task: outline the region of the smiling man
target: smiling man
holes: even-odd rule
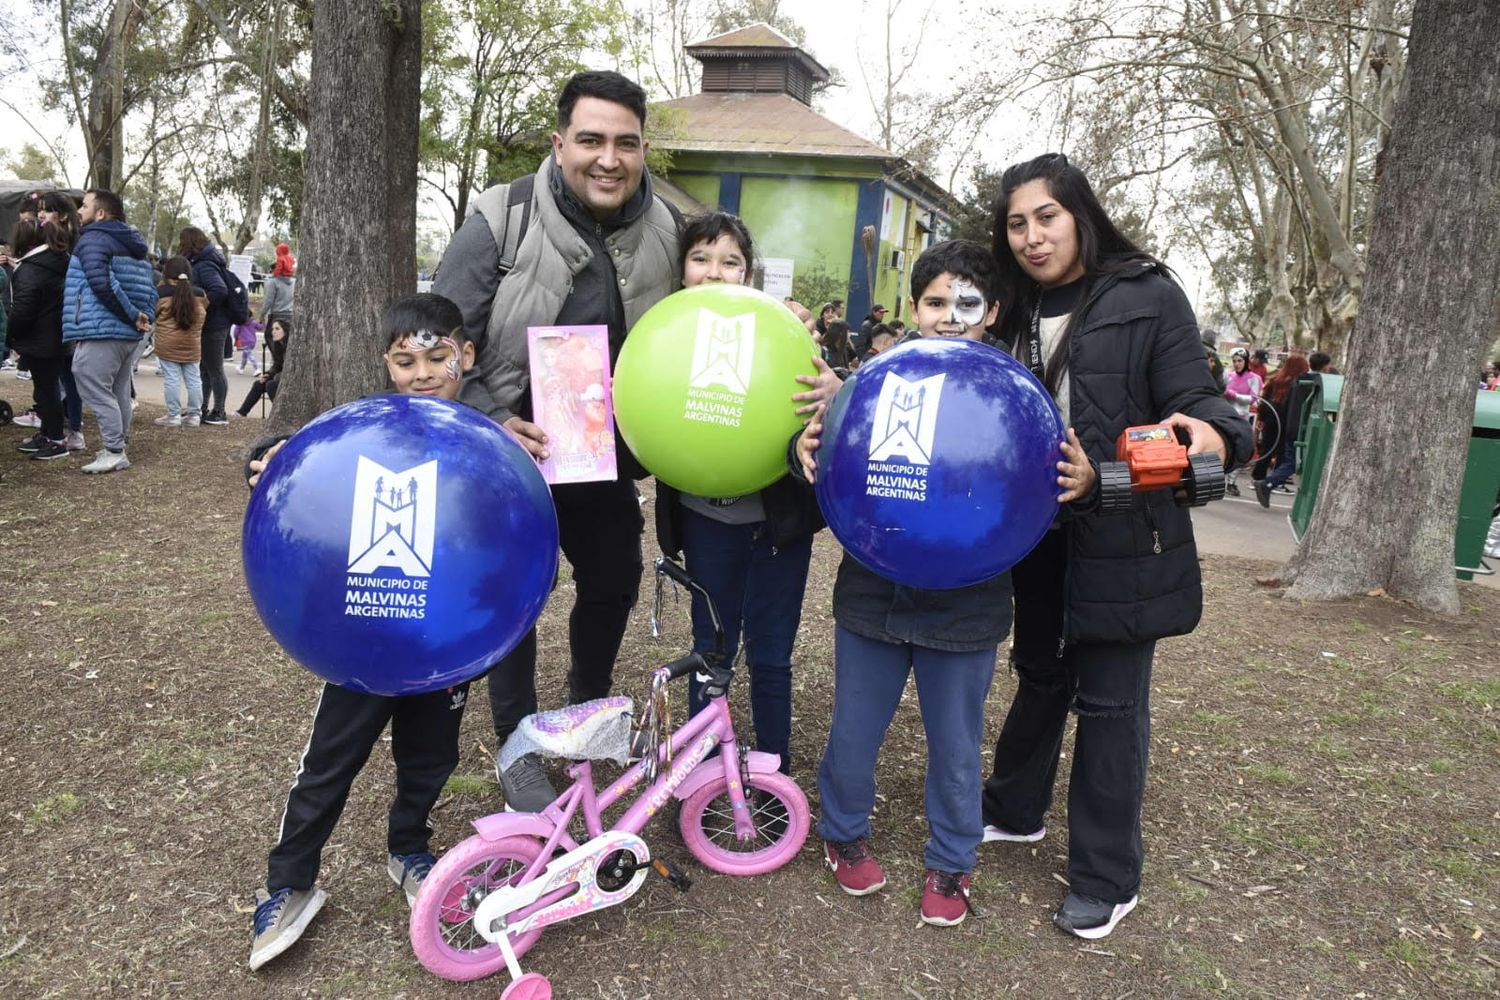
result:
[[[532,422],[526,328],[545,325],[603,325],[608,327],[612,367],[629,329],[647,309],[678,287],[678,215],[653,192],[645,166],[646,94],[637,84],[614,72],[584,72],[571,77],[558,98],[557,131],[551,135],[552,152],[535,174],[484,191],[446,251],[433,290],[459,305],[468,338],[480,347],[476,373],[466,385],[464,399],[512,430],[538,458],[548,454],[547,429]],[[628,616],[637,598],[642,565],[640,538],[643,522],[633,480],[645,475],[622,440],[615,440],[621,474],[615,481],[553,486],[563,552],[572,566],[577,593],[570,620],[569,699],[574,703],[606,695]],[[497,739],[503,742],[526,714],[535,711],[535,631],[490,672],[489,692]],[[525,756],[499,776],[507,804],[516,810],[539,811],[555,796],[537,759]]]

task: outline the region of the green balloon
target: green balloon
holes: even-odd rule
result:
[[[802,424],[791,394],[807,389],[794,376],[817,373],[812,359],[818,349],[801,321],[776,299],[754,288],[715,283],[678,291],[653,306],[630,330],[617,361],[613,379],[614,411],[622,436],[645,468],[660,480],[684,492],[707,497],[732,497],[753,493],[785,475],[787,442]]]

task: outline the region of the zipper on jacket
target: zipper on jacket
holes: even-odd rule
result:
[[[1161,544],[1159,530],[1148,502],[1145,506],[1145,511],[1147,522],[1152,534],[1153,540],[1153,553],[1159,555],[1163,550]]]

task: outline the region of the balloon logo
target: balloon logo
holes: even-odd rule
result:
[[[706,284],[674,293],[652,307],[631,330],[620,353],[613,378],[615,414],[622,436],[645,468],[662,481],[682,491],[706,497],[735,497],[761,490],[786,474],[786,451],[790,439],[802,424],[790,395],[803,389],[794,376],[817,373],[811,359],[817,350],[805,327],[781,302],[751,287]]]
[[[248,590],[267,629],[292,658],[331,683],[371,694],[404,695],[439,690],[473,678],[513,648],[536,622],[556,572],[558,532],[550,491],[525,449],[486,417],[467,406],[425,397],[385,394],[342,405],[310,422],[286,442],[252,494],[243,525],[242,556]]]
[[[828,525],[849,554],[874,572],[898,583],[924,589],[950,589],[978,583],[1009,569],[1036,545],[1057,514],[1056,464],[1064,431],[1059,413],[1046,390],[1026,368],[997,348],[971,341],[927,338],[881,353],[847,381],[828,411],[818,461],[816,494]]]

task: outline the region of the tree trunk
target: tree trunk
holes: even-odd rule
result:
[[[272,419],[274,432],[289,432],[326,409],[380,389],[385,383],[379,322],[390,303],[415,290],[415,238],[421,23],[420,0],[389,0],[381,4],[329,0],[315,5],[307,157],[300,249],[296,326]]]
[[[99,43],[87,101],[87,120],[83,125],[89,136],[88,146],[90,158],[87,184],[92,187],[115,189],[122,177],[124,134],[124,83],[125,65],[139,22],[138,5],[132,0],[116,0]]]
[[[1400,103],[1375,210],[1364,299],[1353,333],[1333,450],[1314,515],[1299,551],[1284,569],[1289,598],[1335,599],[1379,588],[1429,609],[1453,613],[1459,609],[1453,566],[1457,508],[1475,403],[1475,377],[1500,317],[1500,3],[1474,4],[1466,0],[1417,0],[1406,69],[1410,81]]]

